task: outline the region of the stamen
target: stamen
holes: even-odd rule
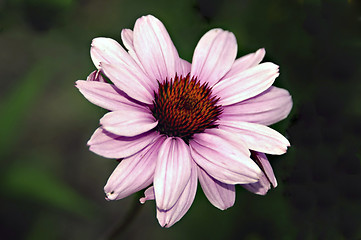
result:
[[[176,76],[173,81],[166,79],[163,83],[159,83],[158,93],[154,92],[155,98],[152,110],[154,116],[158,121],[157,131],[168,136],[174,136],[183,138],[187,143],[193,134],[202,132],[208,128],[213,128],[218,126],[216,122],[222,111],[221,105],[216,105],[219,99],[215,96],[212,96],[211,88],[209,88],[207,84],[202,84],[195,78],[190,79],[189,73],[186,77],[180,77]]]

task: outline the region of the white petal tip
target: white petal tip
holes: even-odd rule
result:
[[[117,196],[114,191],[110,191],[112,192],[106,192],[106,197],[104,198],[108,201],[115,200]]]

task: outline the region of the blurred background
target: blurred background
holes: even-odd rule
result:
[[[0,239],[241,239],[253,240],[264,239],[361,239],[361,42],[361,3],[355,0],[283,0],[268,1],[252,0],[186,0],[182,1],[158,0],[154,1],[140,0],[0,0],[0,207]],[[85,78],[94,69],[89,54],[91,39],[100,36],[110,37],[120,41],[120,29],[133,27],[137,18],[152,13],[165,24],[182,58],[191,61],[194,48],[202,35],[211,28],[220,27],[235,33],[239,45],[238,57],[264,47],[267,52],[265,60],[280,65],[280,75],[274,85],[289,89],[294,101],[293,110],[287,119],[272,126],[290,139],[292,147],[283,156],[269,156],[280,185],[265,196],[258,196],[238,187],[235,206],[225,211],[221,211],[212,206],[199,188],[193,205],[181,221],[169,229],[162,229],[156,220],[154,202],[148,202],[138,208],[140,193],[118,201],[108,202],[104,200],[103,186],[116,165],[117,161],[99,157],[88,150],[86,143],[98,125],[98,121],[105,111],[87,101],[73,85],[76,80]],[[127,226],[119,235],[116,230],[125,222]]]

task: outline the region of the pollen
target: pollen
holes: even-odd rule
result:
[[[166,80],[162,83],[158,83],[159,87],[157,92],[154,93],[155,97],[153,104],[152,112],[154,116],[158,121],[157,130],[162,134],[169,136],[179,137],[184,139],[187,143],[194,133],[200,133],[209,128],[214,128],[218,126],[216,123],[222,111],[222,106],[217,104],[219,98],[213,96],[210,88],[207,83],[200,84],[202,83],[194,77],[190,78],[189,74],[185,77],[179,77],[177,75],[174,79]]]

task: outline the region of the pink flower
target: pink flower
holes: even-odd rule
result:
[[[231,207],[235,200],[235,184],[241,184],[247,189],[258,194],[264,194],[270,189],[270,185],[277,186],[274,174],[265,154],[284,154],[290,145],[287,139],[276,131],[266,126],[284,119],[289,113],[292,107],[292,101],[288,91],[272,86],[278,75],[278,66],[272,63],[260,63],[265,55],[264,48],[236,60],[237,46],[235,36],[230,32],[219,29],[210,30],[200,40],[195,50],[191,64],[180,58],[163,24],[153,16],[144,16],[137,20],[133,30],[123,29],[121,36],[127,51],[116,41],[108,38],[94,38],[91,47],[91,57],[98,71],[93,72],[86,81],[78,80],[76,84],[82,94],[91,102],[110,111],[100,119],[100,126],[92,136],[88,143],[90,150],[104,157],[122,159],[110,177],[104,189],[108,200],[117,200],[148,187],[141,202],[155,199],[157,210],[157,217],[161,226],[169,227],[181,219],[191,206],[195,196],[198,179],[206,196],[213,205],[222,210]],[[106,76],[113,84],[107,83],[102,74]]]

